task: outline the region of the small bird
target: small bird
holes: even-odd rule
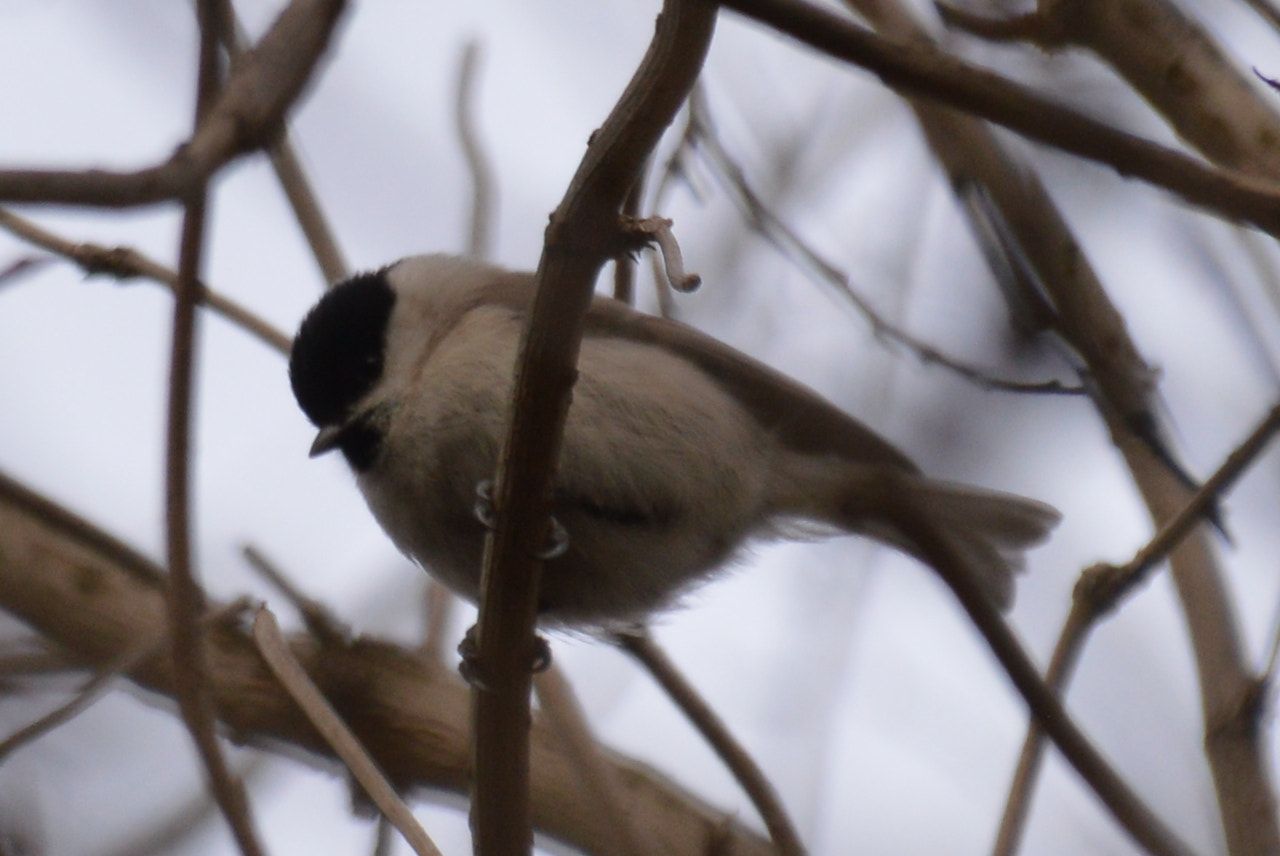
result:
[[[867,535],[916,556],[920,554],[898,516],[905,507],[955,550],[994,605],[1008,608],[1024,550],[1042,541],[1060,518],[1055,509],[1035,500],[926,478],[905,454],[810,389],[690,326],[639,312],[624,303],[597,295],[589,309],[555,485],[553,515],[565,536],[560,553],[544,562],[539,593],[540,622],[551,627],[607,628],[643,620],[728,565],[750,540],[821,531]],[[493,478],[507,429],[518,347],[534,294],[534,275],[501,269],[470,258],[438,254],[410,257],[337,284],[306,315],[294,340],[289,369],[293,392],[303,412],[319,430],[311,456],[340,449],[376,519],[399,549],[460,595],[477,601],[486,527],[476,512],[477,488]]]

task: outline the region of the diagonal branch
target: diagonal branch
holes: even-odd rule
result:
[[[725,0],[724,6],[771,27],[833,57],[866,68],[903,95],[929,99],[1001,125],[1029,139],[1108,166],[1123,176],[1135,177],[1166,190],[1225,219],[1250,223],[1273,235],[1280,235],[1280,186],[1234,170],[1212,168],[1197,159],[1121,131],[1052,102],[1027,87],[967,63],[926,44],[897,42],[880,37],[843,17],[799,0]]]

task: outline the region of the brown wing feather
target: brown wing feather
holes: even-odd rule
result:
[[[640,313],[625,304],[605,297],[596,297],[587,316],[586,334],[616,336],[660,346],[688,360],[714,379],[791,450],[807,454],[831,454],[849,461],[890,466],[913,474],[919,470],[907,456],[863,424],[833,405],[809,388],[712,337],[682,323]]]

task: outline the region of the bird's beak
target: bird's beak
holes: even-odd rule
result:
[[[317,457],[338,448],[345,425],[331,425],[323,428],[318,432],[309,451],[309,457]]]

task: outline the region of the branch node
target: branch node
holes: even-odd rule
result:
[[[655,216],[646,218],[635,218],[623,217],[622,224],[625,232],[643,239],[647,243],[656,243],[663,258],[665,274],[671,288],[680,293],[690,293],[698,289],[703,281],[699,274],[685,272],[681,249],[672,229],[673,220]]]

